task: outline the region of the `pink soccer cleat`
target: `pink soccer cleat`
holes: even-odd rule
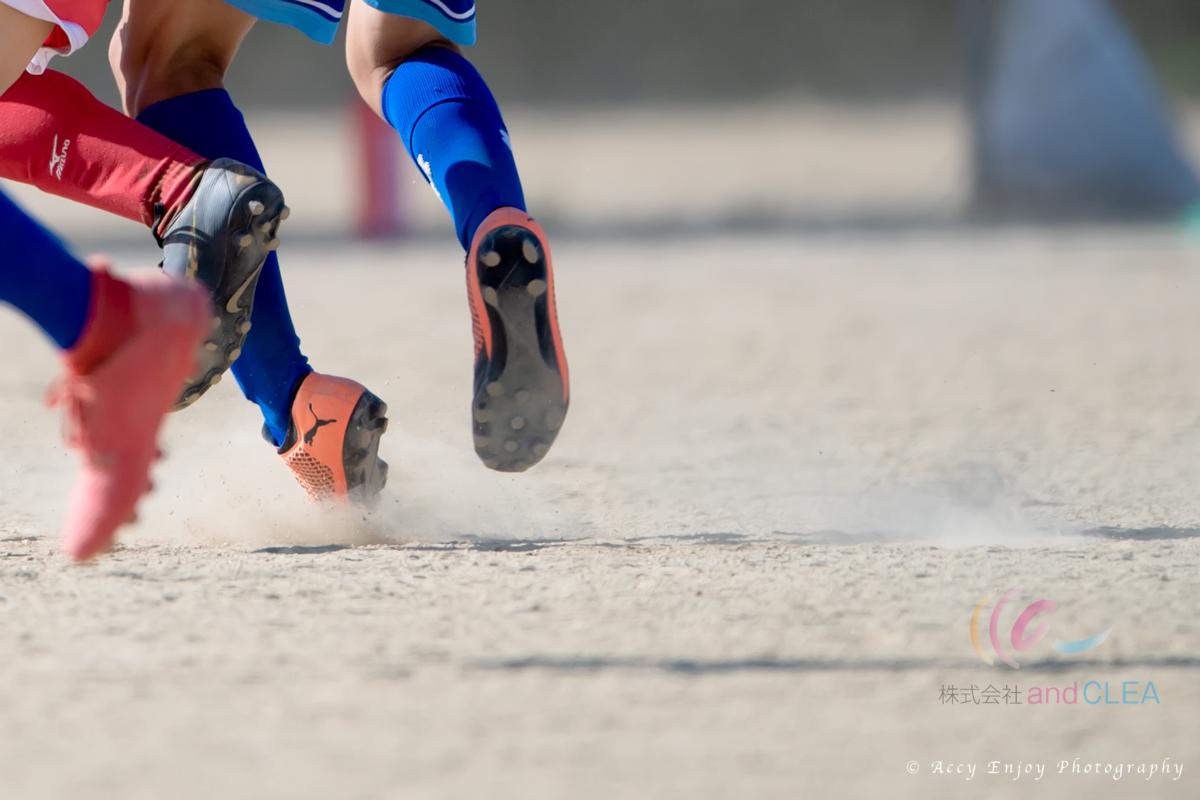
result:
[[[117,528],[134,518],[137,501],[150,489],[149,469],[158,456],[157,435],[164,416],[172,407],[186,378],[194,368],[196,353],[209,328],[212,309],[205,289],[157,274],[129,281],[116,279],[103,270],[95,273],[89,321],[80,343],[66,356],[67,372],[50,390],[49,404],[64,406],[67,444],[80,452],[84,465],[71,494],[62,541],[63,550],[76,560],[85,560],[110,546]]]

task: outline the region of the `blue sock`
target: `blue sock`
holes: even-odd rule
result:
[[[9,303],[33,319],[61,349],[68,349],[77,344],[87,319],[92,288],[92,273],[66,250],[59,240],[21,210],[4,195],[0,193],[0,300]]]
[[[494,98],[481,76],[465,58],[448,48],[432,46],[419,51],[398,66],[385,85],[381,103],[388,123],[399,133],[410,155],[450,211],[460,243],[468,250],[480,223],[496,208],[510,206],[525,210],[525,201],[506,128]]]
[[[253,326],[232,371],[246,398],[260,406],[268,430],[278,445],[283,441],[290,423],[291,402],[299,382],[312,371],[304,355],[288,309],[277,256],[273,253],[267,259],[258,282],[252,316]],[[264,172],[263,165],[241,113],[224,89],[212,89],[171,98],[148,107],[138,117],[138,121],[207,158],[232,158]]]

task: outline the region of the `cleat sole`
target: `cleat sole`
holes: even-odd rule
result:
[[[533,232],[518,226],[502,226],[490,232],[475,266],[492,332],[492,354],[478,365],[472,407],[474,448],[486,467],[503,472],[521,472],[537,464],[548,453],[566,416],[568,403],[549,330],[548,291],[549,281],[543,247]]]
[[[386,485],[388,473],[388,465],[378,457],[379,442],[388,428],[387,405],[370,391],[365,391],[356,405],[349,424],[343,444],[343,462],[346,475],[347,495],[352,502],[369,507],[377,503],[379,494]]]

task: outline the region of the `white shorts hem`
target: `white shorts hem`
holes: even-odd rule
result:
[[[31,17],[56,24],[66,34],[69,44],[67,48],[39,48],[26,70],[32,74],[40,74],[44,72],[52,58],[58,55],[69,55],[84,46],[88,40],[89,36],[82,26],[73,22],[63,20],[53,13],[43,0],[0,0],[0,4],[8,6]]]

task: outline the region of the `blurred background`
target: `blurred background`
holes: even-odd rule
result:
[[[72,469],[41,399],[55,364],[44,338],[14,314],[0,318],[9,369],[0,372],[0,413],[6,421],[0,487],[0,736],[0,797],[577,797],[892,797],[1200,798],[1200,630],[1195,613],[1200,587],[1199,239],[1183,233],[1200,194],[1200,4],[1193,0],[645,0],[621,3],[482,0],[476,60],[502,102],[531,206],[555,242],[556,284],[571,364],[572,414],[546,463],[522,477],[482,469],[470,441],[471,343],[459,248],[444,211],[390,133],[371,123],[346,79],[341,46],[319,47],[292,30],[260,23],[232,70],[230,84],[293,211],[280,253],[292,311],[314,366],[362,381],[390,403],[390,484],[379,512],[366,520],[313,513],[258,432],[261,418],[229,379],[168,427],[166,461],[125,549],[88,571],[67,568],[48,539]],[[1015,586],[1062,604],[1053,631],[1115,631],[1093,658],[1057,659],[1047,646],[1017,674],[978,661],[966,627],[980,596]],[[947,686],[1057,684],[1155,680],[1162,706],[964,708],[939,702]],[[964,784],[930,771],[933,759],[1045,761],[1186,762],[1184,781],[1120,783],[1105,775]],[[109,250],[121,269],[156,263],[159,252],[143,227],[23,190],[18,195],[82,251]],[[57,62],[116,103],[104,51],[117,8],[105,31],[82,56]]]
[[[961,92],[962,45],[959,34],[962,0],[908,0],[901,4],[881,4],[872,0],[744,0],[736,4],[715,0],[643,0],[637,3],[563,5],[555,0],[482,1],[479,5],[481,37],[474,56],[508,99],[533,105],[572,108],[646,106],[694,102],[724,103],[811,98],[858,101],[930,98],[951,101]],[[352,87],[340,66],[341,40],[331,48],[316,47],[291,29],[261,23],[240,57],[229,83],[250,104],[285,109],[340,106]],[[1200,6],[1190,0],[1119,0],[1112,4],[1135,33],[1172,92],[1200,95]],[[72,72],[82,75],[106,70],[105,47],[92,46],[72,60]],[[100,78],[92,86],[115,103],[111,82]],[[103,38],[111,31],[119,10],[113,8]]]
[[[942,0],[803,2],[776,0],[564,4],[547,0],[511,0],[480,7],[480,45],[471,53],[503,103],[534,212],[559,229],[586,236],[614,228],[656,236],[699,229],[888,230],[961,224],[965,219],[1016,218],[1024,220],[1176,218],[1199,194],[1187,160],[1200,142],[1200,5],[1186,0]],[[298,217],[290,236],[445,235],[443,211],[391,137],[363,115],[345,71],[341,38],[333,47],[317,46],[292,29],[260,22],[233,68],[228,83],[249,118],[272,176],[283,186]],[[27,192],[17,192],[34,210],[52,214],[66,232],[96,243],[142,235],[125,223]],[[106,60],[106,45],[120,13],[116,3],[98,40],[80,55],[56,62],[115,105],[117,100]]]

